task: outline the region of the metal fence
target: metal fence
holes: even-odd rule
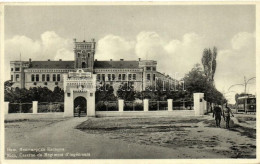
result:
[[[120,110],[118,108],[118,101],[98,101],[96,104],[96,111],[116,111]]]
[[[9,103],[9,109],[8,113],[32,113],[32,103]]]
[[[124,104],[124,111],[143,111],[144,110],[143,105],[143,101],[139,102],[133,101],[125,101]]]
[[[64,112],[64,103],[62,102],[39,102],[38,105],[38,113],[42,113],[57,112]]]
[[[193,110],[193,101],[191,100],[176,100],[178,101],[173,101],[173,105],[171,106],[173,106],[173,110]]]
[[[149,111],[164,110],[168,110],[168,102],[166,101],[149,101]]]

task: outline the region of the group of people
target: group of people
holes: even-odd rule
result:
[[[230,128],[229,123],[230,123],[230,119],[231,115],[233,118],[234,116],[232,112],[231,108],[228,107],[226,103],[223,108],[223,110],[221,106],[222,105],[215,105],[213,111],[213,119],[215,116],[216,126],[219,127],[220,127],[221,118],[223,115],[224,120],[226,123],[226,128],[228,129]]]

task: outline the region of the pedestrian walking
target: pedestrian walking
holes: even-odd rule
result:
[[[216,126],[217,127],[221,128],[220,127],[221,118],[222,114],[222,110],[220,106],[221,105],[215,105],[213,111],[213,119],[215,116]]]
[[[81,108],[79,104],[76,108],[76,110],[78,113],[78,117],[80,117],[81,112]]]
[[[227,104],[226,104],[223,111],[223,115],[224,119],[226,122],[226,128],[229,129],[230,128],[229,123],[230,123],[230,119],[231,115],[233,118],[234,116],[232,112],[231,108],[228,107]]]

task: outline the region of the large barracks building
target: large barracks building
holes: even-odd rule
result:
[[[14,82],[13,87],[25,88],[29,89],[31,87],[47,87],[53,90],[57,86],[64,89],[68,86],[64,84],[64,77],[69,78],[72,76],[81,74],[85,76],[88,75],[95,75],[96,81],[98,83],[106,82],[114,86],[115,90],[123,83],[132,82],[136,88],[136,89],[140,91],[145,89],[149,85],[155,85],[156,80],[161,80],[165,86],[169,86],[174,83],[174,80],[170,77],[157,71],[157,62],[153,60],[143,60],[139,59],[130,61],[126,61],[122,59],[116,61],[111,59],[108,61],[100,61],[95,58],[96,41],[93,39],[89,42],[83,41],[79,42],[74,38],[74,61],[62,61],[62,59],[55,61],[50,60],[44,61],[34,61],[32,58],[27,61],[10,61],[11,73],[11,80]]]

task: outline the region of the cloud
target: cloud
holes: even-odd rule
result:
[[[10,70],[10,61],[16,60],[20,60],[20,54],[21,52],[22,60],[27,60],[30,58],[33,60],[44,60],[51,59],[51,60],[55,59],[72,60],[74,59],[73,50],[73,45],[72,40],[67,39],[62,37],[58,35],[53,31],[47,31],[43,33],[42,32],[40,39],[36,40],[34,40],[26,36],[20,35],[16,35],[11,38],[5,40],[5,68],[6,70]],[[5,80],[10,79],[10,75],[9,71],[6,71]]]
[[[95,56],[96,59],[101,60],[107,60],[111,59],[116,60],[122,59],[133,60],[137,60],[137,58],[135,54],[133,52],[133,48],[135,43],[132,41],[128,41],[123,38],[119,36],[111,35],[107,35],[99,40],[97,44],[97,48]]]
[[[231,42],[232,46],[232,48],[235,50],[240,50],[244,48],[252,48],[253,44],[251,43],[253,43],[255,39],[255,35],[254,33],[242,32],[237,34],[232,38]]]
[[[189,72],[195,63],[201,63],[201,59],[203,50],[218,45],[208,45],[207,41],[204,37],[192,32],[184,34],[180,39],[172,38],[170,41],[162,37],[157,33],[153,31],[142,31],[136,35],[136,38],[132,40],[128,40],[121,36],[117,36],[112,34],[106,35],[97,42],[96,56],[94,57],[99,60],[107,60],[111,59],[116,60],[122,59],[129,60],[136,60],[139,58],[151,60],[156,60],[158,64],[158,69],[160,72],[170,74],[173,78],[176,72],[181,76]],[[255,33],[241,32],[233,36],[230,40],[230,48],[226,49],[219,49],[217,59],[217,68],[215,78],[216,87],[221,91],[227,90],[230,85],[243,82],[244,74],[247,78],[255,76],[256,69],[255,60]],[[9,64],[10,60],[19,60],[19,53],[22,52],[22,60],[28,60],[28,58],[32,58],[32,60],[60,59],[67,60],[73,60],[74,58],[72,40],[61,37],[53,31],[47,31],[42,34],[38,40],[34,40],[26,36],[22,36],[16,35],[9,39],[5,40],[5,69],[10,71]],[[250,92],[255,92],[255,86],[250,86]],[[9,71],[7,71],[6,79],[9,79]],[[238,88],[237,91],[243,91],[243,88]]]
[[[255,33],[242,32],[233,36],[230,42],[232,46],[230,49],[220,50],[218,54],[217,61],[217,69],[215,77],[216,86],[220,91],[224,90],[227,91],[231,85],[235,84],[239,84],[244,82],[244,75],[248,79],[256,76],[256,65],[255,58],[256,60],[255,43]],[[229,89],[232,91],[238,92],[240,93],[244,91],[244,86],[236,86]],[[255,89],[255,85],[250,85],[247,91],[251,93],[255,94],[256,90]],[[230,101],[234,103],[234,99],[233,98],[236,93],[232,92],[228,94],[230,98]]]

